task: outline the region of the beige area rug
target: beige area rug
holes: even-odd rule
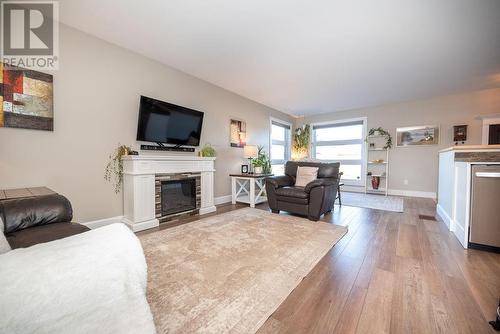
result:
[[[255,333],[315,265],[347,232],[346,228],[322,222],[312,222],[302,218],[285,215],[279,215],[256,209],[244,208],[150,234],[140,236],[148,264],[148,298],[158,333]]]
[[[404,212],[404,203],[403,198],[394,196],[387,196],[375,194],[370,194],[350,192],[344,192],[344,190],[341,194],[342,200],[342,205],[374,209],[387,211],[400,212]],[[338,200],[334,203],[338,204]]]

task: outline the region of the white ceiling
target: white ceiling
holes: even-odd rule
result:
[[[304,115],[365,107],[441,95],[468,90],[500,86],[500,0],[234,0],[61,0],[60,5],[60,20],[68,25],[149,57],[256,101],[294,115]]]

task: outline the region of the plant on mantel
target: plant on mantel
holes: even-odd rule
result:
[[[295,129],[293,137],[292,160],[300,160],[308,157],[310,141],[310,125],[306,124],[303,126]]]
[[[369,131],[367,136],[365,140],[367,142],[370,137],[378,136],[385,137],[386,141],[386,143],[383,149],[388,149],[392,148],[393,144],[392,143],[392,137],[388,131],[380,127],[376,128],[371,128]]]
[[[216,157],[217,152],[216,151],[211,145],[212,144],[207,143],[200,151],[199,153],[201,157]]]
[[[117,195],[121,191],[123,182],[123,164],[122,157],[128,155],[132,151],[131,147],[124,145],[119,145],[113,152],[109,157],[110,160],[106,166],[105,173],[104,177],[106,181],[113,183],[115,192]]]

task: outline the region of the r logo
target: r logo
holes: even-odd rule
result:
[[[3,56],[54,56],[54,25],[57,24],[54,20],[54,2],[40,2],[6,1],[2,3],[2,42]]]

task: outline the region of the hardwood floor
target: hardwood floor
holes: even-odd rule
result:
[[[314,268],[280,306],[260,329],[258,333],[478,333],[495,333],[488,324],[488,320],[493,320],[500,295],[500,255],[473,250],[464,250],[442,222],[422,219],[418,215],[434,217],[435,213],[435,202],[429,199],[407,198],[405,202],[405,213],[399,213],[344,206],[335,208],[334,212],[325,216],[322,221],[349,227],[349,232]],[[218,214],[242,207],[242,205],[226,205],[218,208]],[[264,203],[257,208],[268,210]]]

